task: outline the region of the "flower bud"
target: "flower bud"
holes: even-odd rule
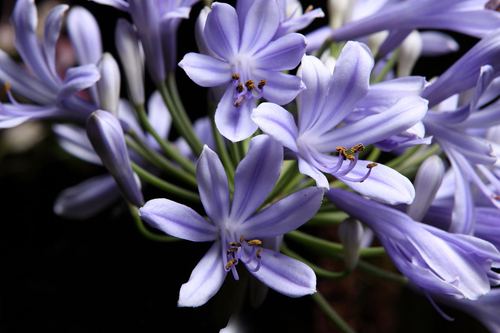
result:
[[[346,218],[339,226],[338,232],[340,240],[343,246],[344,256],[344,260],[347,271],[352,271],[356,267],[359,257],[359,252],[363,236],[363,229],[362,225],[358,220],[351,218]]]
[[[329,0],[328,2],[329,24],[332,29],[336,29],[340,27],[345,24],[345,19],[347,12],[349,8],[350,2],[349,0]]]
[[[119,19],[116,25],[115,34],[115,42],[119,57],[123,67],[127,83],[128,91],[131,102],[135,105],[139,105],[144,104],[145,100],[144,87],[144,57],[142,56],[141,47],[136,30],[131,24],[124,19]]]
[[[96,153],[99,157],[104,165],[112,175],[126,200],[137,206],[142,206],[143,202],[143,197],[137,181],[132,170],[123,132],[119,120],[110,113],[102,110],[97,110],[90,115],[87,121],[87,135]]]
[[[120,80],[121,82],[120,71],[117,63],[112,55],[108,53],[104,53],[98,63],[97,66],[101,76],[100,80],[96,82],[97,89],[99,100],[99,107],[104,110],[111,112],[116,118],[118,115],[118,106],[120,94]]]
[[[444,166],[442,161],[438,156],[434,155],[429,157],[423,162],[418,171],[414,181],[415,191],[415,198],[412,204],[408,206],[407,213],[414,221],[421,221],[435,197],[444,177]]]
[[[406,38],[401,44],[400,49],[400,53],[398,59],[397,76],[402,77],[411,75],[411,73],[416,62],[420,56],[422,51],[422,41],[419,33],[417,30],[413,30]]]

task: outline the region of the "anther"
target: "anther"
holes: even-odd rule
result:
[[[238,83],[235,89],[236,89],[237,92],[240,93],[244,90],[243,84],[242,83]]]
[[[242,243],[245,241],[245,237],[243,236],[242,235],[239,239],[239,242]]]
[[[228,244],[232,247],[241,247],[241,243],[239,242],[231,242]]]
[[[359,151],[360,152],[364,150],[365,149],[363,144],[361,143],[360,143],[356,145],[351,148],[351,151],[354,153]]]
[[[247,80],[245,83],[245,85],[247,88],[251,85],[255,85],[254,84],[253,80]]]
[[[257,258],[260,259],[261,259],[262,248],[258,248],[257,252],[256,253]]]
[[[227,251],[227,255],[231,255],[230,254],[238,251],[240,249],[236,248],[229,248]]]
[[[226,264],[226,270],[228,270],[234,265],[238,262],[238,259],[235,258],[231,260]]]
[[[336,151],[340,154],[338,155],[342,155],[344,160],[347,159],[347,153],[346,155],[347,148],[345,147],[336,147]]]
[[[485,4],[484,8],[487,9],[491,10],[498,11],[500,10],[500,0],[490,0]]]
[[[262,79],[262,81],[261,79],[258,85],[258,88],[261,89],[262,89],[263,86],[266,85],[267,81],[266,79]]]
[[[251,240],[247,242],[247,245],[251,246],[256,245],[260,245],[263,243],[260,240],[256,239],[252,240]]]
[[[366,166],[366,167],[370,169],[376,167],[378,164],[374,162],[369,164]]]
[[[305,14],[313,10],[313,6],[311,5],[309,5],[304,12],[304,14]]]
[[[232,75],[232,79],[235,80],[239,80],[240,79],[240,75],[235,73],[235,74]]]
[[[500,200],[500,195],[493,194],[491,195],[493,199]]]
[[[352,162],[354,162],[355,157],[353,156],[355,155],[347,155],[345,158]]]
[[[11,87],[11,86],[9,82],[5,82],[5,88],[6,92],[9,92]]]

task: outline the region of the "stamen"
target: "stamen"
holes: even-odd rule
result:
[[[238,83],[235,89],[237,89],[235,90],[239,93],[243,92],[244,88],[242,83]]]
[[[351,151],[354,153],[359,151],[360,152],[365,150],[363,149],[365,149],[363,144],[361,143],[360,143],[356,145],[351,148]]]
[[[261,80],[260,81],[258,85],[258,88],[261,89],[262,89],[262,86],[263,88],[265,84],[266,86],[267,80],[263,79]]]
[[[260,240],[256,239],[252,240],[251,240],[247,242],[247,245],[251,246],[254,245],[260,245],[263,243]]]
[[[232,242],[228,244],[232,247],[241,247],[241,243],[239,242]]]
[[[493,194],[491,195],[493,199],[500,200],[500,195]]]
[[[232,75],[232,79],[235,80],[239,80],[240,79],[240,75],[235,73],[235,74]]]
[[[243,103],[246,98],[245,95],[240,95],[233,104],[234,107],[238,107]]]
[[[261,259],[262,248],[258,248],[257,252],[256,253],[257,258],[260,259]]]
[[[347,155],[346,158],[347,159],[352,162],[354,162],[355,156],[353,155]]]
[[[242,243],[245,241],[245,237],[243,236],[242,235],[239,239],[239,242]]]
[[[338,155],[342,155],[343,159],[346,160],[347,158],[347,152],[346,154],[347,148],[345,147],[336,147],[336,151],[340,154]]]
[[[229,248],[227,251],[227,255],[230,255],[231,253],[235,254],[233,253],[236,252],[240,249],[236,248]]]
[[[226,264],[226,271],[230,269],[233,265],[237,264],[238,260],[238,259],[235,258],[231,260]]]
[[[377,166],[378,164],[374,162],[369,164],[366,166],[366,167],[370,169],[371,169]]]
[[[500,11],[500,0],[490,0],[485,4],[484,8],[487,9],[496,11]]]
[[[304,14],[306,14],[311,11],[313,10],[313,6],[311,5],[309,5],[304,12]]]

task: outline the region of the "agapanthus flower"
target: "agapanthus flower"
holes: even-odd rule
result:
[[[196,242],[214,242],[208,251],[192,272],[188,282],[181,286],[178,306],[199,306],[207,302],[220,288],[228,272],[231,271],[235,279],[239,277],[236,267],[242,262],[253,276],[274,290],[291,297],[298,297],[315,292],[316,280],[314,273],[307,265],[274,251],[260,247],[262,239],[278,236],[297,228],[311,218],[320,207],[323,191],[314,187],[301,190],[282,199],[254,214],[262,204],[278,180],[283,160],[283,150],[281,145],[266,135],[260,135],[251,140],[248,152],[236,169],[235,176],[234,194],[231,201],[228,182],[224,168],[218,157],[212,150],[205,146],[197,164],[197,178],[202,204],[209,218],[209,221],[190,208],[167,199],[156,199],[148,201],[139,211],[142,219],[154,227],[159,229],[172,236]]]
[[[299,95],[297,126],[291,113],[276,104],[270,103],[263,103],[253,111],[252,118],[263,132],[271,136],[296,155],[300,172],[314,178],[319,188],[329,189],[329,181],[323,173],[331,174],[355,190],[372,198],[388,203],[409,203],[413,200],[414,192],[413,186],[408,179],[392,169],[370,161],[358,160],[359,151],[366,145],[380,141],[402,132],[414,125],[423,117],[426,111],[426,101],[417,96],[409,96],[401,98],[381,112],[338,127],[369,91],[369,77],[374,63],[370,52],[364,44],[349,41],[341,52],[332,76],[325,67],[317,58],[309,56],[304,57],[301,68],[302,78],[308,88]],[[337,152],[338,156],[330,155]]]
[[[341,209],[354,218],[358,219],[372,229],[395,265],[413,284],[419,286],[424,292],[428,291],[472,300],[476,300],[490,291],[490,285],[498,285],[500,281],[500,275],[490,268],[495,267],[500,267],[500,253],[492,244],[472,236],[460,234],[452,234],[414,220],[400,211],[343,190],[331,189],[327,194],[328,199]]]
[[[492,102],[498,95],[497,86],[499,81],[495,81],[495,67],[488,65],[478,68],[479,64],[487,59],[483,54],[478,54],[476,48],[479,44],[479,50],[483,49],[483,40],[471,50],[476,57],[466,54],[459,62],[464,59],[477,70],[476,75],[470,70],[460,73],[455,65],[447,71],[436,82],[438,87],[429,86],[423,93],[433,104],[444,102],[437,110],[430,110],[423,121],[427,130],[441,146],[451,163],[452,169],[455,174],[455,183],[453,221],[448,231],[467,234],[473,233],[475,220],[471,184],[475,185],[493,205],[500,209],[499,193],[500,195],[500,183],[486,166],[495,164],[498,159],[498,155],[492,148],[493,143],[484,137],[476,135],[478,129],[487,128],[500,122],[500,104]],[[442,99],[449,97],[448,93],[456,92],[460,88],[464,93],[470,88],[472,79],[478,74],[476,86],[472,93],[470,98],[460,105]],[[459,80],[463,77],[462,84],[450,84],[455,80]],[[444,86],[448,81],[451,86]],[[438,91],[441,86],[444,91]],[[490,57],[495,53],[491,52]]]
[[[56,73],[56,43],[58,39],[64,13],[67,9],[68,5],[59,5],[53,8],[44,23],[43,47],[35,32],[37,24],[37,11],[33,0],[18,0],[11,19],[16,32],[15,46],[28,71],[14,62],[7,54],[0,50],[0,81],[13,91],[17,93],[38,105],[26,105],[18,103],[10,96],[12,104],[1,104],[0,109],[0,127],[12,127],[30,119],[51,118],[64,118],[84,122],[91,113],[96,110],[96,106],[76,96],[78,92],[93,85],[101,77],[94,63],[70,68],[66,71],[64,81]]]
[[[175,72],[177,57],[177,31],[182,19],[188,18],[192,6],[200,0],[161,0],[155,1],[129,0],[128,2],[121,0],[92,0],[92,1],[106,5],[112,6],[118,9],[129,13],[136,28],[143,47],[146,58],[146,65],[150,75],[155,83],[160,83],[164,81],[167,73]]]
[[[203,32],[206,45],[217,57],[189,52],[179,64],[193,81],[203,87],[224,86],[225,92],[218,105],[215,115],[215,123],[221,134],[232,141],[244,140],[254,133],[257,127],[250,117],[251,111],[255,105],[255,99],[264,98],[271,102],[282,104],[290,103],[304,87],[299,77],[280,72],[296,68],[305,51],[306,41],[301,34],[291,33],[275,40],[273,38],[280,25],[280,10],[276,1],[258,0],[244,13],[238,13],[230,5],[222,3],[214,3],[211,11],[208,15]],[[244,27],[240,28],[240,23],[243,14],[245,19]]]

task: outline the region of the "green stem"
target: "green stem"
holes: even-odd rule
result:
[[[347,271],[339,272],[332,272],[324,269],[308,261],[296,253],[291,250],[283,243],[281,250],[282,253],[288,256],[296,259],[304,263],[313,269],[317,276],[322,278],[336,280],[344,278],[351,273]]]
[[[381,153],[381,150],[375,147],[373,147],[370,153],[366,159],[366,160],[371,161],[376,161],[379,157]]]
[[[174,73],[170,73],[167,78],[166,84],[162,83],[158,86],[158,88],[169,108],[173,107],[171,112],[174,124],[178,131],[185,139],[191,148],[195,156],[199,156],[203,150],[203,145],[194,132],[193,127],[180,98],[178,91]]]
[[[240,161],[243,159],[244,155],[243,153],[242,155],[242,151],[241,147],[238,147],[243,143],[241,142],[228,142],[229,150],[231,154],[232,162],[234,167],[236,168]]]
[[[283,168],[282,172],[278,181],[276,185],[271,192],[262,206],[264,206],[275,200],[277,198],[283,193],[285,188],[289,185],[297,174],[296,171],[297,171],[296,167],[297,163],[296,161],[284,161]]]
[[[398,166],[415,153],[419,148],[419,146],[414,146],[412,147],[407,149],[407,151],[401,155],[397,157],[386,163],[385,162],[385,166],[392,168],[394,168]]]
[[[337,211],[333,212],[322,212],[318,213],[313,217],[305,224],[308,226],[326,226],[334,224],[339,224],[343,222],[349,215],[341,211]]]
[[[317,292],[313,294],[312,293],[311,297],[314,301],[320,308],[328,317],[342,332],[347,333],[353,333],[355,332],[340,316],[330,305],[322,295],[321,293]]]
[[[228,152],[227,146],[225,140],[216,127],[213,116],[210,117],[212,130],[217,148],[217,152],[226,172],[229,183],[230,191],[232,194],[234,187],[234,176],[235,168]]]
[[[199,195],[195,193],[167,182],[163,180],[148,172],[133,162],[131,162],[132,168],[140,177],[149,183],[169,193],[196,203],[200,203],[200,199]]]
[[[145,110],[144,105],[136,105],[134,107],[141,123],[148,132],[152,134],[155,139],[168,157],[174,160],[184,169],[194,175],[196,173],[196,169],[192,161],[185,157],[176,150],[170,143],[159,136],[159,135],[150,123]]]
[[[139,215],[138,209],[136,206],[129,204],[129,210],[134,221],[140,233],[145,237],[153,241],[162,242],[171,242],[180,241],[180,239],[178,238],[173,237],[165,235],[162,235],[156,234],[148,230],[141,219]]]
[[[135,141],[130,140],[127,136],[126,139],[127,145],[133,149],[138,153],[144,158],[157,167],[165,172],[178,178],[194,188],[197,188],[197,182],[195,177],[191,174],[184,171],[180,169],[155,151],[147,144],[140,139],[133,131],[129,131],[128,133]]]
[[[302,244],[306,246],[315,252],[321,255],[330,256],[333,254],[343,254],[343,247],[341,244],[328,241],[322,239],[314,236],[309,235],[303,232],[295,230],[285,234],[286,237]],[[386,253],[384,247],[373,247],[369,248],[362,248],[359,253],[360,257],[374,257],[383,255]]]
[[[359,260],[357,266],[357,268],[381,279],[397,283],[404,286],[408,284],[408,279],[402,275],[391,272],[378,267],[372,264]]]
[[[331,37],[328,37],[323,43],[316,53],[317,57],[321,57],[323,53],[324,53],[326,49],[330,48],[330,46],[333,42]]]
[[[393,54],[386,64],[382,70],[371,83],[372,84],[378,83],[382,81],[391,69],[394,67],[399,56],[400,50],[398,47],[393,53]]]
[[[437,153],[441,148],[438,144],[436,144],[429,147],[419,147],[418,151],[411,155],[399,165],[395,169],[400,172],[403,173],[408,169],[413,167],[418,166],[426,159],[431,156]]]

